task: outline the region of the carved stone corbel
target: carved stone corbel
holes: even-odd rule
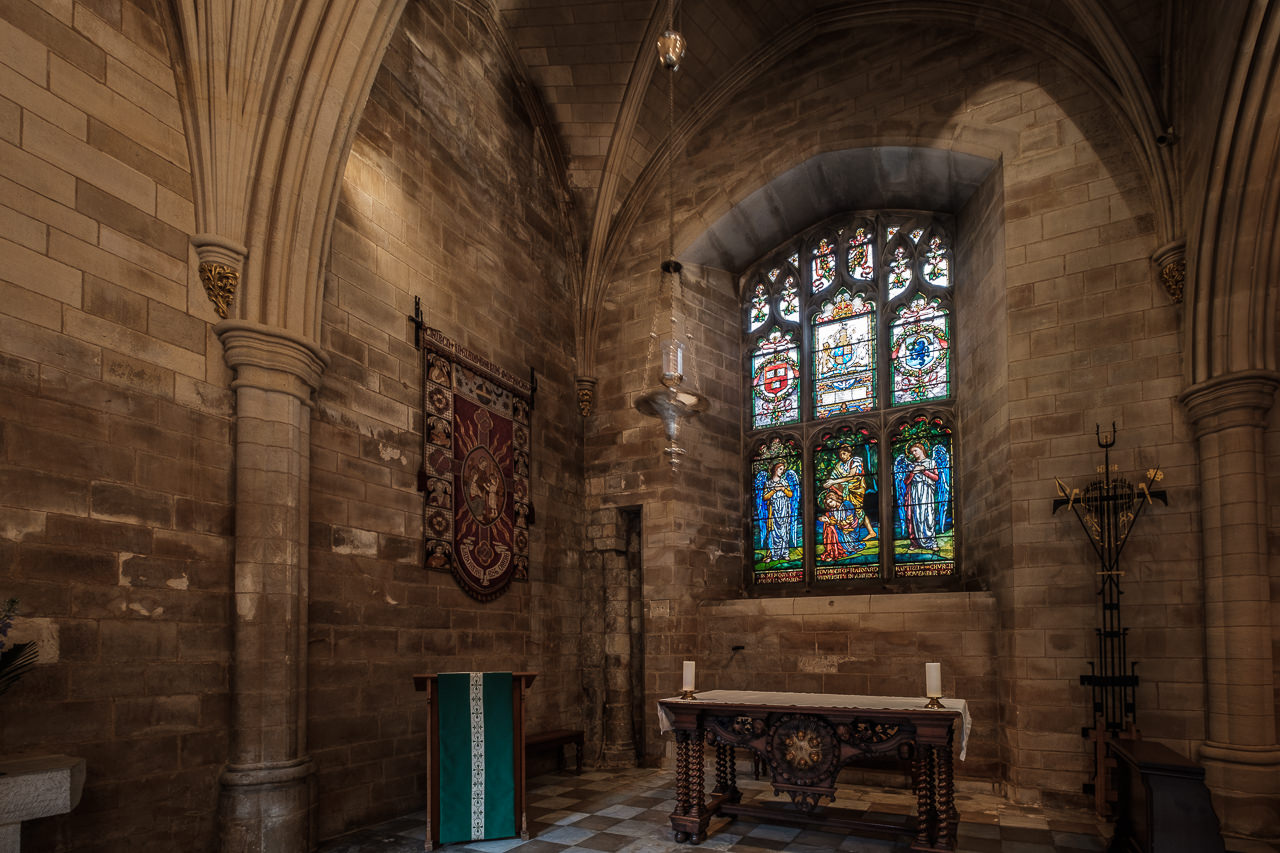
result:
[[[582,376],[575,377],[578,404],[581,416],[585,418],[590,415],[594,400],[594,392],[597,382],[596,377]]]
[[[240,244],[214,234],[198,234],[192,236],[191,241],[196,250],[199,261],[199,274],[206,293],[220,318],[227,319],[238,287],[240,270],[247,255],[247,248]]]
[[[1160,278],[1173,303],[1177,304],[1182,301],[1186,272],[1185,241],[1179,240],[1162,246],[1152,255],[1152,259],[1159,272]]]

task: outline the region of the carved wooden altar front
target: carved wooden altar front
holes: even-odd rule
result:
[[[924,709],[925,699],[727,691],[709,691],[689,700],[676,698],[658,701],[664,729],[674,731],[677,751],[677,798],[670,820],[678,842],[701,843],[713,815],[744,816],[764,821],[812,824],[845,832],[864,830],[912,833],[912,851],[954,851],[957,816],[954,802],[953,751],[957,721],[963,721],[962,738],[968,731],[967,707],[963,701],[948,700],[946,709]],[[917,801],[916,815],[905,824],[866,820],[846,811],[823,807],[823,800],[834,800],[837,775],[842,767],[870,757],[894,757],[910,764]],[[744,803],[736,784],[734,748],[750,750],[766,764],[775,793],[788,795],[792,803]],[[715,746],[715,785],[708,799],[705,789],[704,743]]]

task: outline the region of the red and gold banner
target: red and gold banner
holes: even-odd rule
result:
[[[428,328],[423,332],[423,464],[425,568],[451,572],[465,592],[481,601],[492,600],[505,592],[513,579],[527,579],[529,552],[528,527],[533,518],[529,495],[531,383],[521,380]]]

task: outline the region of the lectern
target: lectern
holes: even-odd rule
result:
[[[509,673],[446,673],[414,675],[415,690],[426,692],[429,706],[427,786],[428,794],[426,850],[433,850],[438,844],[516,836],[528,840],[528,829],[524,761],[524,694],[537,675],[531,672]],[[448,729],[442,745],[441,725]],[[445,802],[442,816],[442,789]]]

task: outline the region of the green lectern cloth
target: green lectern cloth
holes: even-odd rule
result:
[[[438,677],[438,711],[440,756],[438,774],[440,812],[439,821],[439,843],[513,837],[516,833],[513,745],[514,727],[512,704],[513,675],[509,672],[497,673],[441,673]]]

